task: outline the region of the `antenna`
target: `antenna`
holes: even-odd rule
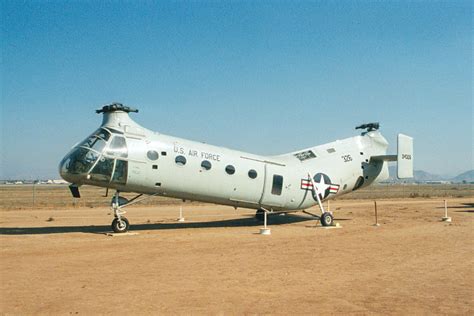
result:
[[[377,122],[373,122],[375,123],[369,123],[360,125],[355,128],[356,130],[359,129],[367,129],[367,132],[369,132],[377,130],[380,128],[380,124]]]
[[[118,103],[114,102],[114,103],[107,105],[105,105],[101,108],[103,109],[97,109],[96,112],[98,114],[102,113],[106,113],[118,111],[122,111],[128,113],[133,112],[138,113],[138,109],[133,108],[126,106],[125,107],[122,103]]]

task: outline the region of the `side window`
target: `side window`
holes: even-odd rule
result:
[[[248,176],[252,179],[256,179],[257,177],[257,172],[255,170],[251,169],[250,171],[249,169]]]
[[[109,182],[112,175],[112,173],[114,165],[114,160],[109,158],[101,157],[90,173],[91,177],[92,180],[96,181],[105,182]]]
[[[149,150],[147,153],[147,157],[149,160],[153,160],[153,161],[158,159],[159,157],[159,155],[157,151],[153,150]]]
[[[117,160],[116,159],[115,170],[113,174],[112,182],[120,184],[126,184],[127,178],[127,170],[128,165],[127,161]]]
[[[281,195],[282,191],[283,183],[283,177],[280,175],[274,175],[273,178],[273,182],[272,189],[271,193],[274,195]]]
[[[184,166],[186,163],[187,162],[185,157],[180,155],[175,158],[176,165],[177,164],[179,166]]]
[[[205,161],[202,161],[201,166],[204,170],[210,170],[212,166],[211,164],[212,163],[207,160],[203,160]]]
[[[107,150],[107,154],[124,158],[127,158],[128,154],[128,152],[125,138],[121,136],[114,136]]]
[[[225,170],[227,174],[232,175],[235,173],[235,167],[231,165],[227,165],[229,166],[226,166]]]

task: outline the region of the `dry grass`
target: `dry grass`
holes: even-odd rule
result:
[[[66,185],[0,185],[0,209],[18,209],[41,208],[68,208],[87,207],[91,208],[107,206],[111,200],[111,195],[105,197],[105,189],[89,186],[82,186],[81,191],[82,199],[73,199]],[[401,185],[374,185],[364,189],[339,197],[338,199],[382,199],[405,198],[435,198],[444,197],[449,198],[474,197],[474,185]],[[153,197],[138,204],[145,205],[169,205],[181,203],[181,200],[162,197]],[[122,194],[130,199],[135,194]]]

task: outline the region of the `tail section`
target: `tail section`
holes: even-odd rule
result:
[[[398,146],[397,155],[388,155],[372,156],[371,159],[375,161],[397,161],[397,177],[400,179],[413,178],[413,138],[409,136],[402,134],[398,134]]]
[[[400,179],[413,178],[413,138],[403,134],[398,134],[398,141],[397,164],[397,177]]]

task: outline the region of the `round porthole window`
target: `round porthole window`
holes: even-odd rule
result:
[[[184,166],[186,163],[186,159],[185,157],[180,155],[179,157],[178,155],[175,159],[176,164],[179,166]]]
[[[229,166],[226,166],[225,170],[227,174],[232,175],[235,173],[235,167],[231,165],[227,165]]]
[[[212,166],[211,162],[207,160],[203,160],[205,161],[202,161],[201,166],[204,170],[210,170]]]
[[[249,169],[248,176],[252,179],[258,178],[257,177],[257,172],[255,170],[251,169],[250,171]]]
[[[154,150],[149,150],[147,153],[147,158],[150,160],[157,160],[159,156],[158,152]]]

